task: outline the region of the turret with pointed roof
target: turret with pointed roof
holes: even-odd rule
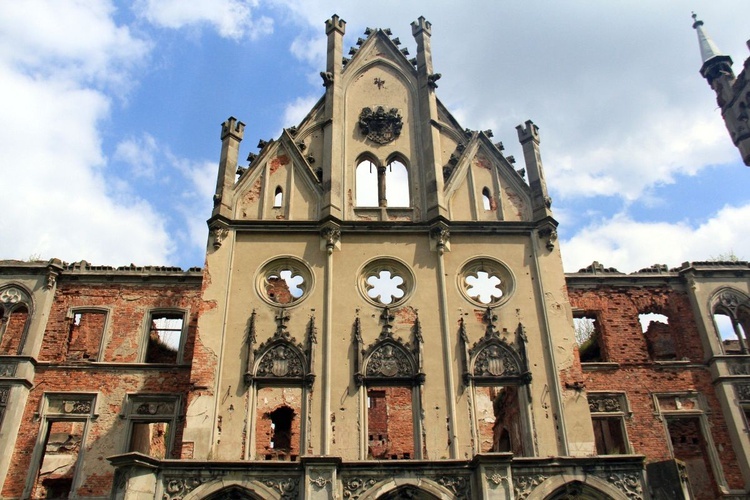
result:
[[[732,140],[741,153],[744,163],[750,167],[750,128],[748,122],[748,101],[750,101],[750,91],[748,91],[747,76],[750,72],[750,57],[745,61],[743,69],[737,77],[733,74],[731,57],[721,52],[713,41],[703,28],[704,22],[697,18],[697,14],[693,13],[693,27],[697,33],[702,62],[700,73],[707,81],[717,95],[717,103],[721,109],[722,115]],[[750,49],[750,40],[747,45]]]

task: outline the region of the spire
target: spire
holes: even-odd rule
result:
[[[696,30],[698,38],[700,51],[701,52],[702,62],[705,63],[715,57],[720,56],[724,56],[712,40],[706,33],[703,28],[703,21],[697,19],[697,14],[693,11],[692,16],[694,21],[692,27]]]
[[[697,15],[693,11],[692,16],[694,21],[692,26],[697,32],[702,61],[703,63],[700,69],[700,73],[713,87],[713,83],[718,77],[725,76],[734,79],[734,75],[731,68],[732,60],[728,55],[722,54],[718,48],[703,29],[703,21],[697,19]]]

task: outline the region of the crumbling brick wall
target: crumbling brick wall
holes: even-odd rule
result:
[[[368,396],[373,395],[370,400],[372,405],[368,410],[368,457],[384,459],[409,459],[414,457],[412,394],[410,387],[393,387],[389,386],[368,388]]]
[[[592,287],[570,286],[568,290],[571,305],[575,309],[597,312],[603,344],[608,355],[607,361],[617,365],[603,366],[583,363],[583,380],[586,391],[625,392],[633,418],[625,418],[625,424],[633,453],[645,455],[647,463],[670,459],[669,438],[663,422],[655,412],[653,393],[684,392],[700,392],[704,397],[708,407],[706,412],[713,441],[718,450],[728,484],[732,488],[742,488],[744,483],[736,463],[736,457],[708,369],[703,364],[704,354],[695,318],[686,293],[663,286],[647,287],[597,285]],[[677,362],[666,364],[653,359],[649,352],[647,339],[639,321],[639,315],[648,311],[668,316],[670,335],[674,340]]]
[[[144,319],[151,309],[189,309],[187,337],[184,343],[184,362],[190,364],[197,342],[202,360],[208,356],[200,346],[195,327],[200,304],[200,280],[174,280],[174,284],[118,283],[116,279],[107,282],[81,283],[60,279],[50,312],[39,355],[33,387],[30,391],[23,413],[17,439],[10,466],[2,492],[3,498],[21,498],[29,472],[39,465],[31,462],[37,439],[46,421],[36,417],[45,393],[97,393],[99,416],[88,421],[86,442],[81,444],[83,459],[78,472],[81,482],[76,494],[80,496],[110,496],[114,471],[105,457],[126,452],[130,420],[121,418],[129,394],[160,394],[179,395],[184,401],[191,392],[191,367],[186,365],[145,368],[137,362],[140,343],[145,342]],[[180,458],[182,454],[183,419],[177,416],[170,458]],[[108,319],[102,314],[75,325],[73,311],[108,310]],[[93,364],[103,342],[102,363]]]
[[[300,427],[302,415],[301,409],[302,399],[302,388],[263,387],[258,389],[257,396],[255,430],[257,460],[295,460],[299,457],[300,449]],[[275,416],[280,409],[288,410],[291,417],[290,436],[279,436],[277,431],[272,424]],[[290,446],[277,446],[280,440],[287,441]]]

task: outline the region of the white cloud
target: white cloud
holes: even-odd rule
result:
[[[139,138],[132,137],[118,143],[116,147],[113,159],[121,161],[130,165],[132,174],[137,177],[144,177],[152,180],[155,176],[157,146],[156,141],[150,134],[145,133]]]
[[[147,52],[148,43],[131,36],[127,29],[116,26],[110,17],[114,11],[108,2],[92,5],[88,2],[36,2],[19,3],[5,2],[0,4],[0,48],[0,80],[0,148],[4,169],[4,238],[0,258],[16,258],[35,254],[45,258],[56,257],[71,261],[80,259],[116,265],[133,262],[160,263],[167,261],[172,248],[161,219],[149,204],[137,198],[124,202],[113,199],[111,186],[101,174],[106,162],[101,149],[100,125],[110,112],[110,98],[100,89],[93,88],[92,84],[115,84],[126,79],[130,67]],[[134,245],[122,245],[123,241],[138,242]]]
[[[111,17],[116,9],[108,2],[93,2],[74,0],[64,2],[37,0],[20,2],[0,2],[0,59],[13,68],[34,74],[38,79],[47,78],[58,80],[80,81],[99,84],[104,83],[128,87],[128,70],[134,65],[141,62],[150,49],[150,42],[133,36],[128,27],[116,25]]]
[[[293,125],[296,126],[303,120],[320,98],[320,96],[308,96],[306,97],[300,97],[285,106],[283,118],[283,127],[289,127]]]
[[[694,225],[687,221],[672,224],[664,222],[639,222],[625,215],[619,214],[583,229],[570,239],[560,243],[566,272],[574,272],[596,260],[608,267],[614,267],[623,272],[631,272],[656,264],[666,264],[670,267],[679,266],[682,262],[704,260],[734,251],[742,258],[750,258],[743,254],[743,249],[750,248],[750,233],[744,230],[750,217],[750,203],[739,207],[727,206],[703,222]]]
[[[273,32],[273,20],[264,16],[256,18],[253,14],[253,10],[258,6],[258,1],[226,0],[212,0],[190,1],[186,2],[181,0],[139,0],[134,7],[136,13],[153,24],[167,28],[176,29],[199,26],[205,24],[212,26],[222,37],[236,39],[247,37],[254,39]]]

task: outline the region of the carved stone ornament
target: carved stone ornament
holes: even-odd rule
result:
[[[87,414],[91,412],[91,401],[62,401],[62,408],[64,413],[73,414]]]
[[[549,477],[543,474],[523,475],[519,475],[513,474],[513,480],[514,495],[516,500],[523,500],[527,498],[536,487],[546,480]]]
[[[606,478],[607,481],[624,493],[626,497],[632,500],[643,500],[643,493],[640,478],[637,474],[623,473],[610,473]]]
[[[375,349],[368,359],[366,371],[366,376],[371,377],[385,377],[389,378],[396,377],[409,377],[413,375],[411,362],[401,348],[394,344],[390,343],[385,343]]]
[[[508,482],[508,478],[503,469],[487,469],[486,473],[486,477],[488,481],[492,486],[494,488],[498,486],[503,482]]]
[[[386,111],[381,105],[374,109],[367,107],[363,108],[359,117],[359,125],[361,133],[370,140],[379,144],[386,144],[398,138],[403,127],[402,118],[397,108],[392,108]]]
[[[728,365],[728,370],[731,375],[750,375],[750,362],[736,362]]]
[[[0,363],[0,377],[11,377],[15,376],[16,368],[16,363]]]
[[[736,293],[732,291],[728,290],[721,292],[718,298],[718,302],[721,306],[736,315],[736,311],[742,301],[742,297]]]
[[[289,500],[299,498],[298,490],[299,480],[298,478],[264,478],[260,480],[265,486],[279,492],[281,500]]]
[[[441,476],[437,481],[440,485],[452,491],[456,496],[456,498],[464,499],[471,499],[470,490],[470,483],[467,478],[453,475],[448,476]]]
[[[10,388],[8,387],[0,387],[0,405],[5,405],[7,404],[10,392]]]
[[[505,376],[515,376],[520,374],[520,369],[514,355],[505,347],[499,344],[494,343],[485,347],[476,355],[474,363],[474,376],[498,377]]]
[[[4,290],[0,293],[0,302],[7,304],[15,304],[23,301],[25,294],[20,290],[16,288],[11,287]]]
[[[212,478],[191,477],[189,478],[171,477],[164,477],[164,500],[181,499],[193,490]]]
[[[264,354],[258,366],[256,376],[261,377],[302,377],[304,374],[304,366],[302,360],[296,351],[287,345],[281,344],[272,348]]]
[[[174,402],[142,402],[136,406],[135,413],[141,415],[170,415],[174,413]]]
[[[361,494],[366,490],[372,487],[377,483],[376,479],[355,477],[356,478],[347,479],[343,481],[344,488],[343,497],[347,499],[355,500],[359,499]]]
[[[228,230],[223,227],[217,227],[212,229],[213,239],[213,245],[215,249],[220,248],[224,240],[228,234]]]
[[[316,477],[310,477],[309,482],[313,487],[319,490],[325,488],[327,484],[332,482],[330,477],[326,477],[325,475],[318,471],[311,471],[311,474],[315,474]]]
[[[737,393],[738,399],[742,401],[750,401],[750,383],[735,383],[734,386]]]
[[[588,400],[589,408],[591,412],[619,412],[623,411],[622,405],[620,397],[616,396],[593,395],[589,393]]]

